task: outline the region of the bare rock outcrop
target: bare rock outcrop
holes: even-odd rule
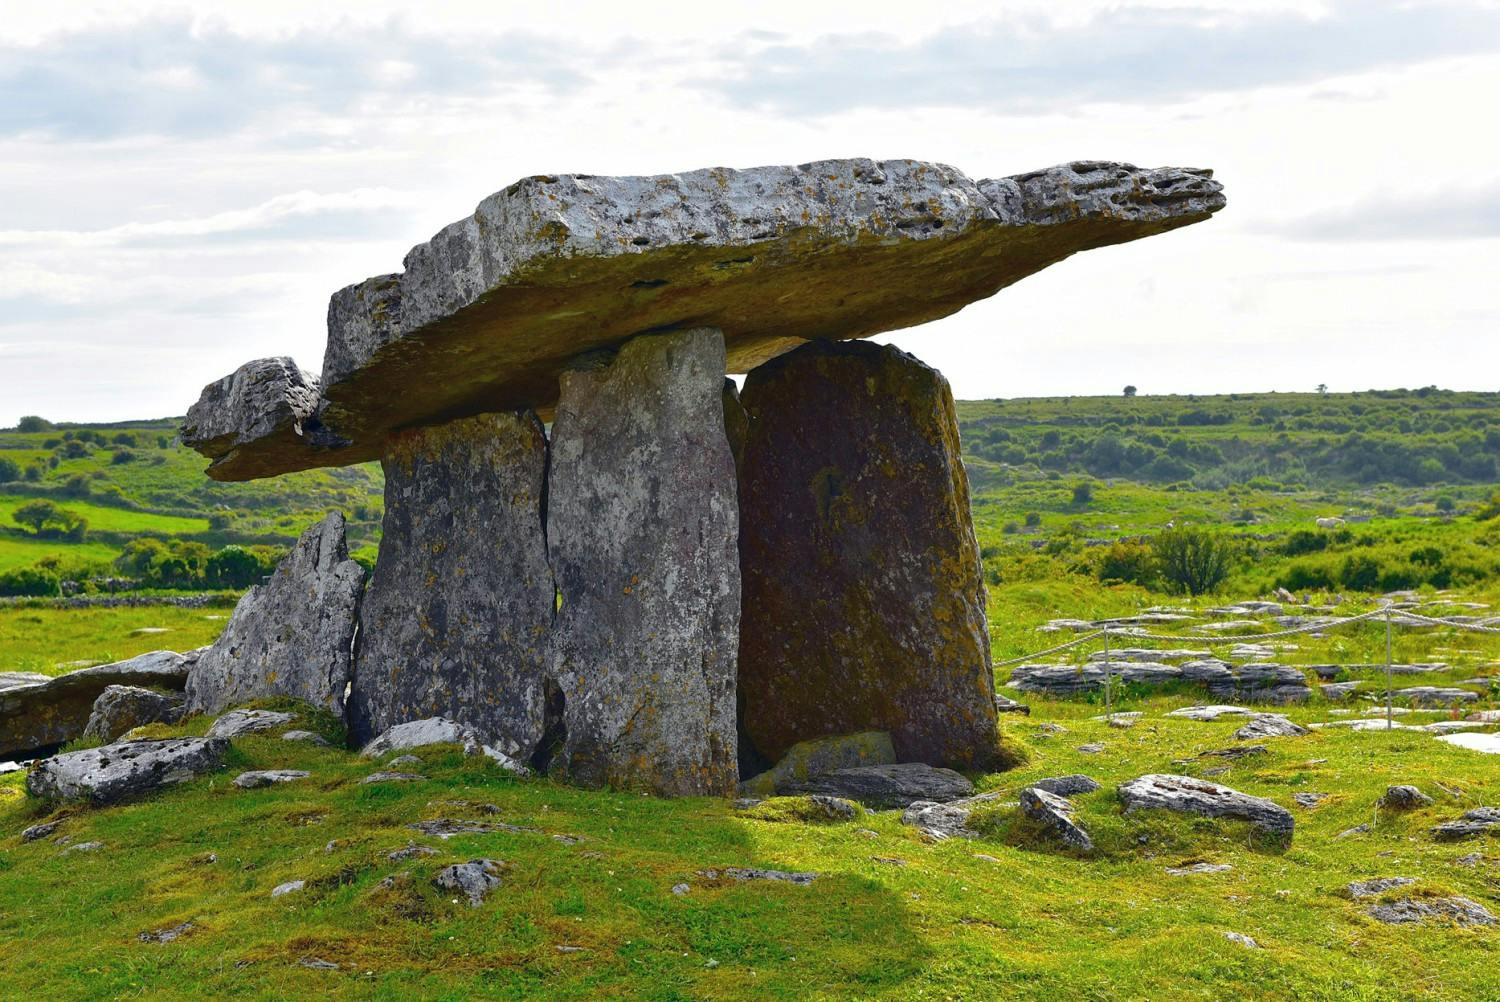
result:
[[[95,702],[82,736],[109,743],[136,727],[152,723],[171,723],[179,719],[183,712],[185,699],[182,693],[167,693],[135,686],[113,685],[105,688]]]
[[[1264,832],[1290,842],[1296,822],[1291,813],[1268,799],[1251,796],[1218,784],[1186,776],[1150,774],[1120,785],[1118,792],[1127,812],[1144,809],[1157,809],[1215,817],[1224,817],[1245,821]]]
[[[541,423],[528,412],[481,415],[395,435],[382,463],[386,478],[385,507],[379,556],[359,612],[359,637],[347,715],[351,738],[361,744],[398,723],[444,716],[472,728],[483,741],[522,761],[530,758],[544,735],[546,645],[554,614],[554,591],[542,518],[548,446]]]
[[[190,779],[219,768],[229,746],[226,740],[214,738],[180,738],[163,740],[128,742],[61,754],[42,761],[27,775],[26,791],[34,797],[52,800],[84,800],[96,805],[104,805]]]
[[[874,729],[890,733],[898,760],[961,768],[985,768],[999,755],[983,581],[951,392],[942,375],[896,348],[865,342],[814,341],[755,369],[741,394],[749,420],[740,477],[740,555],[745,587],[739,665],[744,730],[762,756],[776,759],[801,740]]]
[[[553,436],[548,489],[547,540],[560,600],[550,656],[565,732],[548,767],[582,785],[630,788],[679,795],[733,795],[737,779],[735,682],[740,613],[740,587],[734,469],[723,418],[724,342],[718,330],[698,329],[631,339],[612,359],[564,373]]]
[[[343,515],[334,511],[305,531],[265,584],[252,587],[240,600],[222,636],[198,659],[187,680],[188,713],[214,713],[244,702],[275,696],[295,697],[342,717],[345,691],[351,676],[351,653],[359,601],[364,588],[364,570],[348,556]]]

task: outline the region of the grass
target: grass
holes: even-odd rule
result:
[[[61,500],[58,507],[86,519],[90,530],[168,535],[183,534],[207,531],[209,527],[207,518],[187,517],[157,514],[98,505],[82,500]],[[0,494],[0,524],[14,525],[13,514],[16,508],[36,498]]]
[[[187,651],[212,642],[222,631],[230,611],[228,607],[190,609],[160,604],[143,608],[44,608],[0,605],[0,671],[27,671],[53,675],[84,666],[84,662],[107,663],[162,648]],[[138,629],[164,629],[169,632],[131,636]]]

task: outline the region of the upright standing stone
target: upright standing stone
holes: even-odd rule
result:
[[[348,557],[344,515],[333,511],[305,532],[266,583],[251,588],[240,600],[223,634],[197,661],[187,679],[187,713],[214,713],[238,704],[278,695],[299,698],[342,717],[346,689],[350,679],[353,641],[359,602],[364,586],[364,568]]]
[[[361,744],[399,723],[444,716],[472,728],[483,742],[523,761],[531,757],[543,735],[545,643],[554,615],[555,596],[544,536],[543,493],[548,448],[541,423],[530,411],[482,415],[394,435],[383,462],[386,504],[376,568],[361,611],[356,671],[349,704],[350,733]]]
[[[996,718],[982,576],[951,393],[942,375],[896,348],[864,342],[813,341],[750,372],[742,396],[750,423],[741,461],[740,498],[744,596],[739,668],[744,730],[760,755],[775,760],[797,742],[833,734],[878,730],[890,732],[899,760],[962,768],[991,765],[997,752]]]
[[[740,604],[734,464],[726,437],[722,397],[726,352],[720,331],[702,328],[631,339],[610,363],[564,373],[553,434],[546,535],[562,603],[553,637],[552,667],[564,705],[565,737],[555,770],[584,785],[641,789],[671,795],[732,794],[736,784],[735,670]]]

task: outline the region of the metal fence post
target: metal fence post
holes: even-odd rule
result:
[[[1386,629],[1386,679],[1387,683],[1386,704],[1386,716],[1388,730],[1393,728],[1393,711],[1392,707],[1393,691],[1392,636],[1392,622],[1390,606],[1388,604],[1385,611]]]
[[[1110,636],[1107,624],[1103,629],[1104,647],[1103,645],[1104,657],[1103,662],[1105,674],[1104,685],[1106,701],[1106,722],[1111,721],[1113,712],[1112,707],[1112,676],[1110,656]]]

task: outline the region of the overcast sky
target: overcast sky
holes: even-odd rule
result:
[[[947,320],[885,337],[945,371],[959,397],[1116,393],[1128,382],[1149,393],[1438,386],[1494,390],[1500,382],[1500,6],[1495,3],[1001,3],[889,4],[871,2],[424,4],[259,0],[255,4],[8,3],[0,20],[0,425],[26,412],[75,421],[182,414],[206,383],[254,357],[288,354],[312,371],[321,364],[327,296],[343,285],[398,268],[404,252],[518,177],[538,173],[639,174],[856,156],[937,159],[980,179],[1077,159],[1215,168],[1230,206],[1205,225],[1067,260]]]

